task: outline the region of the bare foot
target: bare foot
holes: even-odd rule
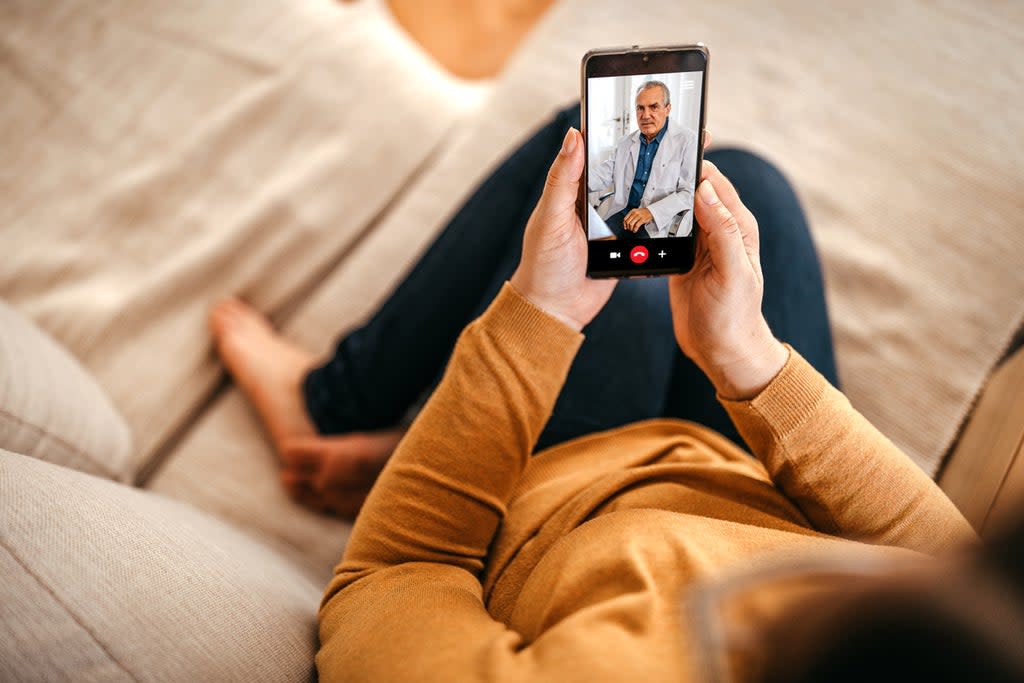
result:
[[[298,437],[285,440],[280,451],[282,462],[281,476],[282,482],[294,500],[318,511],[352,518],[356,516],[378,476],[404,434],[404,430],[395,429],[382,431],[331,436]]]
[[[283,442],[289,438],[314,436],[316,431],[307,414],[301,391],[301,381],[315,362],[312,354],[296,346],[277,333],[265,317],[240,299],[232,297],[221,301],[211,308],[208,321],[218,353],[235,379],[255,408],[277,451],[281,454]]]

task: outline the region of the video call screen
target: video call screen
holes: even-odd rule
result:
[[[702,92],[702,70],[681,72],[591,77],[586,78],[587,98],[586,140],[588,156],[587,198],[588,210],[587,231],[589,240],[643,240],[688,237],[693,233],[693,201],[696,179]]]

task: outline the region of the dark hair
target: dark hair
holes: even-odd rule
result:
[[[761,680],[800,683],[822,682],[839,683],[882,679],[937,682],[984,681],[997,683],[1024,682],[1024,518],[1007,533],[990,541],[978,555],[947,573],[948,581],[926,581],[866,579],[840,596],[814,600],[769,630]]]

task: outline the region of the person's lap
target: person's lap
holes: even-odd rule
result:
[[[305,378],[304,392],[310,415],[322,434],[391,427],[439,377],[460,330],[484,310],[517,265],[523,228],[541,191],[548,168],[568,127],[579,125],[577,108],[565,109],[518,150],[480,186],[373,319],[340,341],[334,358]],[[701,423],[743,444],[707,379],[677,348],[672,329],[665,278],[621,281],[607,305],[584,331],[586,336],[536,450],[580,436],[653,417],[676,417]],[[792,345],[835,385],[837,380],[820,267],[799,201],[781,173],[767,162],[741,149],[710,150],[707,155],[733,182],[760,225],[762,267],[765,277],[764,314],[776,336]]]

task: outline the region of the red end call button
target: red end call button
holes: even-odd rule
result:
[[[630,252],[630,259],[637,264],[642,264],[648,259],[649,255],[648,248],[638,245],[633,247]]]

